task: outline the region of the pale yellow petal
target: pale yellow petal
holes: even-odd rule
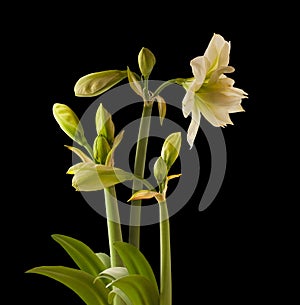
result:
[[[197,94],[196,102],[197,106],[201,113],[209,123],[216,127],[218,127],[222,126],[219,121],[216,117],[214,113],[210,107],[206,102],[201,100]]]
[[[192,147],[197,134],[200,124],[201,114],[198,108],[196,107],[195,106],[192,112],[192,116],[190,124],[188,130],[187,137],[187,141],[190,146],[190,150]]]
[[[218,65],[221,66],[227,66],[229,63],[230,47],[230,42],[225,41],[220,53],[219,58]]]
[[[190,113],[191,112],[194,105],[194,101],[195,93],[193,91],[189,90],[188,90],[185,95],[182,102],[182,109],[184,117],[186,118]]]
[[[190,61],[190,66],[191,64],[193,74],[197,81],[198,88],[200,88],[204,81],[206,76],[209,65],[208,61],[207,60],[204,56],[199,56]]]
[[[209,43],[207,48],[203,56],[207,58],[209,62],[211,67],[215,65],[218,61],[219,56],[223,47],[224,47],[225,42],[224,38],[220,35],[218,34],[214,34],[210,42]]]
[[[210,107],[214,115],[218,121],[220,126],[227,126],[225,125],[230,124],[232,125],[233,123],[230,118],[228,110],[228,107],[219,107],[215,105],[210,105]]]
[[[218,69],[214,70],[210,77],[209,82],[209,84],[211,84],[215,83],[219,80],[221,75],[225,73],[231,73],[235,71],[235,69],[233,67],[229,66],[220,66]]]

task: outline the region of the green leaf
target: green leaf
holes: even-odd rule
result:
[[[106,269],[105,265],[93,251],[87,245],[80,241],[71,237],[66,236],[58,234],[52,234],[52,238],[61,245],[70,256],[80,269],[94,276],[96,276],[101,272]]]
[[[124,264],[127,269],[129,274],[133,275],[134,274],[138,274],[143,276],[149,280],[155,288],[155,292],[159,293],[157,282],[154,273],[150,264],[141,251],[136,247],[132,244],[120,241],[116,241],[113,245],[121,258]]]
[[[151,281],[142,275],[136,274],[130,274],[130,275],[122,277],[112,282],[108,287],[112,286],[118,288],[126,294],[132,305],[159,305],[159,294],[156,288]],[[114,289],[110,294],[118,294],[122,299],[122,295],[117,293],[119,291]],[[127,300],[123,299],[125,302]],[[108,297],[111,298],[111,296]]]
[[[42,267],[37,267],[30,270],[26,271],[26,273],[34,273],[43,275],[53,279],[63,284],[72,290],[84,301],[86,305],[108,305],[108,297],[109,289],[105,287],[104,283],[100,281],[94,281],[95,277],[84,271],[62,266],[40,266]]]
[[[105,253],[99,252],[101,253],[96,253],[97,257],[100,259],[103,264],[104,264],[105,268],[106,269],[111,267],[111,261],[110,256]]]
[[[117,302],[116,299],[119,298],[127,305],[132,305],[132,303],[126,294],[120,289],[116,287],[113,287],[112,291],[110,292],[108,296],[108,300],[109,304],[113,304],[114,297],[115,299],[115,304],[118,304],[119,300]]]
[[[112,281],[124,276],[128,275],[128,271],[127,268],[123,267],[111,267],[106,269],[99,274],[98,278],[106,278]]]
[[[74,87],[75,96],[82,97],[91,97],[99,95],[105,92],[118,83],[127,77],[127,70],[108,70],[99,72],[91,73],[80,78],[76,83]]]

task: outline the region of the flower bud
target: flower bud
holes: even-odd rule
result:
[[[143,76],[146,78],[149,76],[156,62],[156,59],[153,53],[148,49],[143,47],[139,53],[138,56],[138,62],[140,70]]]
[[[164,161],[165,161],[167,168],[168,172],[169,171],[171,167],[178,157],[181,146],[181,132],[171,133],[165,140],[161,151],[161,156]]]
[[[87,141],[84,135],[84,131],[82,126],[77,115],[73,112],[71,108],[66,105],[58,103],[53,104],[53,113],[54,117],[61,128],[70,138],[79,144],[83,146],[87,145]]]
[[[93,153],[95,161],[99,164],[105,164],[107,157],[111,149],[111,148],[108,142],[104,136],[100,135],[99,135],[95,138],[93,148]]]
[[[76,83],[74,88],[75,96],[82,97],[91,97],[99,95],[103,93],[127,77],[127,71],[115,70],[108,70],[99,72],[91,73],[80,78]]]
[[[96,113],[95,120],[97,135],[101,135],[105,137],[110,145],[112,145],[114,140],[114,138],[115,128],[112,119],[111,115],[103,106],[101,102]]]
[[[156,179],[158,184],[161,185],[165,180],[167,175],[168,169],[167,171],[167,166],[165,162],[162,158],[163,157],[159,157],[156,161],[154,165],[154,175]]]

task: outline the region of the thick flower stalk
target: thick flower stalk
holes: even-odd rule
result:
[[[192,69],[193,77],[180,82],[181,85],[186,89],[186,93],[182,102],[182,108],[184,117],[188,117],[190,113],[192,118],[188,129],[187,140],[192,149],[192,147],[199,128],[201,115],[203,115],[208,122],[217,127],[224,127],[228,124],[233,124],[229,115],[231,113],[245,111],[241,105],[242,99],[247,98],[247,93],[241,89],[234,87],[234,80],[225,76],[225,73],[232,73],[235,69],[229,65],[230,45],[221,35],[214,34],[203,56],[199,56],[191,60],[190,64]]]

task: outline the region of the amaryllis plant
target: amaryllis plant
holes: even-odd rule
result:
[[[108,106],[100,102],[95,113],[93,125],[96,135],[92,142],[87,139],[83,123],[68,105],[57,103],[53,104],[53,116],[59,126],[75,145],[65,145],[78,159],[77,163],[71,165],[66,173],[72,175],[72,185],[78,192],[91,192],[100,191],[99,204],[104,204],[106,213],[109,253],[96,252],[83,242],[72,237],[53,233],[52,238],[66,251],[76,264],[77,268],[61,266],[41,266],[33,268],[25,272],[44,275],[63,284],[72,290],[88,305],[172,305],[172,282],[170,228],[168,206],[168,187],[171,179],[181,179],[181,173],[172,172],[172,167],[180,155],[182,140],[182,132],[175,130],[165,138],[153,167],[156,185],[144,178],[148,142],[151,126],[153,104],[157,104],[161,128],[164,128],[164,120],[166,116],[168,103],[164,96],[164,90],[171,85],[181,86],[185,92],[181,103],[183,118],[190,116],[190,124],[185,139],[192,150],[202,116],[214,127],[223,127],[231,123],[230,113],[245,111],[241,105],[242,99],[247,98],[247,93],[241,89],[234,87],[234,80],[226,75],[235,71],[229,64],[230,44],[220,34],[214,34],[203,56],[198,56],[190,61],[191,77],[187,78],[179,77],[163,82],[153,90],[149,88],[150,75],[156,63],[156,58],[150,50],[143,46],[138,55],[139,72],[133,72],[128,66],[126,70],[110,70],[91,73],[80,78],[74,86],[75,96],[80,97],[98,97],[123,81],[128,80],[131,89],[144,103],[136,139],[136,147],[133,172],[119,167],[116,153],[122,141],[126,141],[126,131],[115,132],[113,116],[108,110]],[[160,245],[160,268],[159,279],[155,273],[147,258],[147,254],[140,249],[140,233],[143,202],[149,199],[156,200],[159,211]],[[128,240],[123,239],[117,190],[116,186],[125,182],[132,186],[132,193],[128,201],[131,207]]]

